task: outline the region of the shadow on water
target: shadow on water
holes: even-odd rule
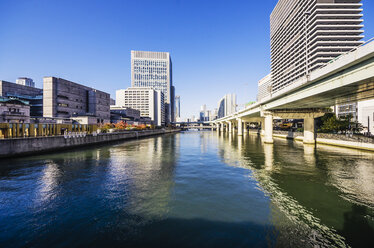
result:
[[[35,229],[31,239],[26,240],[21,234],[17,240],[12,241],[12,247],[124,247],[137,247],[141,248],[154,247],[163,247],[168,248],[181,247],[213,247],[217,248],[222,247],[282,247],[277,244],[277,232],[273,227],[263,226],[248,222],[236,223],[230,223],[200,219],[180,219],[146,220],[139,216],[131,215],[124,213],[117,213],[117,216],[113,216],[109,219],[95,221],[91,221],[91,225],[83,227],[80,223],[73,223],[75,226],[51,226],[49,231]],[[9,243],[0,243],[4,247],[8,247]]]
[[[109,245],[113,247],[123,247],[124,245],[130,247],[275,247],[275,237],[267,236],[276,234],[272,232],[271,227],[260,226],[252,223],[229,223],[205,220],[201,219],[167,219],[165,220],[154,221],[145,225],[138,234],[131,235],[124,239],[128,233],[128,230],[121,230],[106,232],[96,238],[89,246],[94,247],[101,247]],[[108,244],[108,240],[112,241]]]
[[[369,218],[367,208],[363,206],[353,205],[352,207],[352,211],[344,213],[344,221],[343,230],[340,231],[343,236],[346,237],[347,242],[353,246],[351,247],[374,247],[374,241],[373,237],[374,231],[374,226],[370,224],[367,218]]]

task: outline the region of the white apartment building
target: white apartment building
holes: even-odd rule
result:
[[[175,117],[174,110],[175,112],[175,94],[173,85],[172,80],[172,63],[170,55],[168,52],[160,52],[138,51],[131,51],[131,87],[151,87],[157,91],[161,91],[164,95],[165,99],[165,110],[166,118],[167,122],[173,122]]]
[[[226,94],[218,103],[218,118],[221,118],[232,114],[236,112],[237,108],[236,94]]]
[[[333,59],[344,53],[349,51],[363,43],[362,16],[362,5],[360,0],[279,0],[270,17],[271,41],[271,63],[272,85],[272,92],[276,92],[291,84],[296,80],[307,75],[311,71],[317,69]]]
[[[348,100],[347,101],[345,104],[337,105],[335,107],[335,113],[338,118],[344,118],[348,116],[351,116],[351,121],[358,121],[357,117],[358,113],[357,102],[352,102]]]
[[[165,125],[165,111],[164,96],[161,91],[157,91],[151,88],[145,87],[131,87],[127,89],[116,90],[116,102],[117,106],[132,108],[140,111],[140,117],[149,117],[153,121],[155,125],[160,126]]]
[[[369,132],[374,133],[374,100],[367,100],[365,101],[361,101],[357,103],[357,107],[358,111],[357,116],[358,122],[362,124],[364,127],[364,132]]]
[[[271,96],[272,85],[271,74],[269,74],[266,76],[258,82],[258,90],[257,101],[259,102],[264,98]]]

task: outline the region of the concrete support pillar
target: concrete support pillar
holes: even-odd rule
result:
[[[266,113],[264,122],[265,126],[265,131],[264,142],[268,144],[270,144],[274,143],[273,138],[273,117],[271,113]]]
[[[244,133],[248,133],[248,122],[244,122],[243,125],[243,129]]]
[[[226,122],[226,133],[230,132],[229,131],[229,126]]]
[[[220,123],[220,132],[223,133],[224,131],[224,124],[222,123]]]
[[[265,123],[263,119],[260,123],[261,127],[260,135],[263,136],[265,135]]]
[[[315,144],[316,140],[315,139],[315,122],[313,117],[306,117],[308,118],[304,118],[304,141],[303,139],[304,144]]]
[[[229,133],[232,133],[233,131],[233,125],[232,121],[229,121]]]
[[[243,122],[241,118],[238,118],[238,136],[242,136],[243,134]]]

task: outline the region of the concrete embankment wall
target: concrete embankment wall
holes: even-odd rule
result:
[[[57,151],[79,147],[104,143],[123,140],[162,134],[177,132],[180,130],[146,130],[142,131],[133,131],[102,134],[98,134],[97,136],[89,135],[85,137],[66,138],[63,136],[35,137],[31,138],[17,138],[0,140],[0,158],[30,155],[34,155],[40,153]]]
[[[366,137],[348,137],[344,135],[336,134],[326,134],[320,133],[322,134],[317,134],[316,143],[319,144],[323,144],[327,145],[343,147],[357,149],[370,151],[374,151],[374,146],[373,139]],[[273,137],[292,139],[300,141],[303,141],[303,133],[299,132],[288,132],[290,133],[284,132],[283,133],[279,132],[273,134]]]

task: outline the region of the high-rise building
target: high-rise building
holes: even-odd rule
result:
[[[52,77],[43,77],[43,117],[60,118],[68,118],[82,116],[86,116],[95,117],[97,123],[103,123],[110,122],[110,94],[98,90],[60,78]]]
[[[199,120],[201,121],[205,121],[206,119],[206,112],[207,108],[205,104],[201,106],[199,116]]]
[[[155,125],[160,126],[165,125],[165,113],[164,96],[161,91],[157,91],[149,87],[131,87],[127,89],[116,90],[116,102],[117,106],[132,108],[140,111],[140,116],[149,118],[153,121]]]
[[[16,84],[22,85],[24,86],[35,87],[35,85],[34,81],[30,78],[25,77],[21,77],[16,80]]]
[[[271,57],[272,92],[276,92],[291,84],[296,80],[309,74],[309,72],[315,70],[343,53],[347,52],[363,43],[362,16],[362,5],[360,0],[279,0],[270,17]]]
[[[176,122],[180,122],[181,115],[180,108],[180,96],[176,96],[175,99],[175,120]]]
[[[218,106],[218,118],[221,118],[232,114],[236,112],[237,106],[236,98],[236,94],[227,94],[219,101]]]
[[[173,85],[172,78],[172,63],[170,55],[168,52],[159,52],[137,51],[131,51],[131,83],[132,87],[149,87],[154,89],[163,93],[165,98],[165,107],[166,123],[173,122],[175,116],[174,112],[175,108],[174,102],[175,92]]]
[[[271,78],[271,74],[269,74],[266,76],[258,82],[258,90],[257,101],[259,102],[263,99],[267,97],[271,96],[272,83]]]

